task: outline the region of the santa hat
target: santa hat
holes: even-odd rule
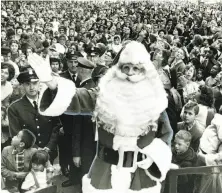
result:
[[[140,43],[135,41],[132,41],[128,43],[122,51],[119,57],[118,64],[124,63],[141,64],[147,64],[150,60],[150,56],[144,46]]]

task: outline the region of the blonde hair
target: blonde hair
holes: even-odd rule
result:
[[[176,133],[175,138],[176,139],[181,139],[188,143],[190,143],[192,138],[192,136],[189,131],[184,130],[180,130],[180,131]]]

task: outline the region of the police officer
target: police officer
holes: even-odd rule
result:
[[[80,172],[79,168],[75,167],[74,162],[73,164],[72,149],[72,134],[73,132],[79,124],[79,122],[83,119],[78,115],[70,115],[64,114],[60,116],[60,118],[63,126],[63,130],[64,134],[59,136],[59,146],[60,164],[63,175],[68,176],[69,180],[64,181],[62,184],[63,187],[67,187],[73,185],[78,186],[81,182]],[[94,66],[92,63],[82,57],[81,53],[77,51],[71,51],[66,54],[67,65],[68,69],[64,72],[59,75],[62,77],[71,80],[74,82],[77,88],[80,87],[81,78],[78,72],[79,72],[79,68],[93,68]]]
[[[52,117],[44,116],[40,115],[37,109],[38,102],[38,98],[40,86],[39,80],[33,69],[30,67],[26,67],[20,74],[17,79],[24,89],[25,95],[20,99],[11,104],[8,109],[9,129],[11,137],[17,135],[19,131],[23,129],[27,129],[31,131],[35,134],[36,138],[36,143],[35,145],[39,148],[43,149],[49,153],[50,157],[51,164],[58,155],[57,150],[57,146],[58,134],[61,124],[58,117]]]

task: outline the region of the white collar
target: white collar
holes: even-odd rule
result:
[[[74,74],[75,76],[75,80],[77,80],[78,73],[72,74],[74,73],[72,73],[68,70],[69,73],[72,78]]]
[[[38,102],[38,95],[35,100],[28,97],[26,94],[27,99],[29,100],[33,107],[34,107],[34,106],[33,102],[36,101],[37,104]]]

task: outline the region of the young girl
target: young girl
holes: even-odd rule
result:
[[[23,183],[21,188],[26,192],[33,192],[37,190],[38,189],[46,188],[47,186],[51,185],[52,173],[52,169],[53,168],[49,167],[49,156],[47,152],[43,150],[38,150],[37,152],[33,154],[31,162],[31,170],[27,176],[26,177]]]
[[[200,86],[204,86],[205,84],[204,80],[203,79],[203,70],[202,69],[198,69],[197,72],[196,79],[196,83],[200,85]]]
[[[199,90],[199,85],[195,82],[194,81],[196,77],[196,71],[194,66],[190,64],[188,64],[185,68],[184,75],[184,79],[185,77],[184,81],[180,81],[183,82],[183,98],[185,103],[186,103],[190,100],[195,100],[195,97]]]

